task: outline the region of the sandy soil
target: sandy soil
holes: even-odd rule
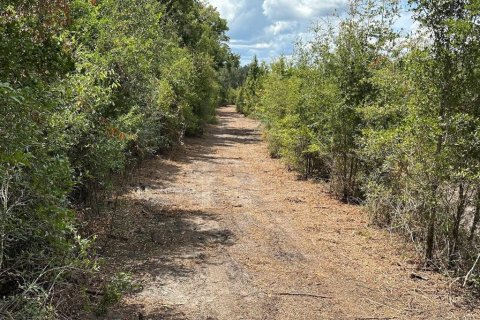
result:
[[[413,252],[400,238],[368,225],[368,219],[359,207],[347,205],[334,200],[325,192],[326,187],[319,183],[297,180],[294,172],[288,172],[279,160],[270,159],[257,122],[237,114],[232,106],[219,109],[219,124],[210,126],[204,138],[187,140],[184,148],[169,159],[159,158],[147,161],[137,172],[129,192],[122,196],[115,229],[115,237],[106,250],[111,269],[129,270],[142,289],[124,298],[121,306],[109,314],[109,319],[333,319],[480,319],[479,311],[469,309],[461,297],[454,294],[450,286],[452,280],[437,274],[419,271]],[[412,271],[425,276],[429,280],[412,279]]]

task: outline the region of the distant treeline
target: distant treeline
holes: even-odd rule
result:
[[[269,66],[260,65],[256,59],[250,64],[247,80],[238,91],[237,104],[239,111],[259,117],[263,121],[271,155],[281,157],[288,165],[307,177],[314,176],[328,181],[333,194],[344,201],[365,204],[374,222],[406,235],[423,251],[427,267],[447,271],[462,278],[462,282],[477,285],[480,280],[480,265],[475,265],[480,249],[478,229],[480,212],[480,0],[412,0],[409,5],[418,30],[408,36],[393,28],[401,10],[397,1],[353,0],[346,14],[332,19],[332,23],[323,22],[315,25],[309,41],[297,45],[293,59],[280,58]]]
[[[221,79],[229,75],[228,70],[238,67],[238,57],[232,54],[226,43],[227,25],[214,8],[198,0],[171,1],[167,0],[9,0],[0,2],[0,319],[32,319],[71,318],[68,312],[69,296],[82,296],[85,272],[96,273],[99,268],[90,254],[92,241],[79,236],[77,213],[88,207],[111,187],[112,177],[121,174],[139,160],[179,144],[185,134],[200,135],[205,124],[214,120],[215,107],[224,101],[228,88],[223,85]],[[115,300],[117,292],[109,296],[107,291],[103,296],[105,300]]]

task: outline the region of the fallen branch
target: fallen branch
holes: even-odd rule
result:
[[[276,295],[287,296],[299,296],[317,298],[328,299],[332,299],[332,297],[328,296],[320,295],[305,293],[287,292],[283,292],[281,293],[276,293]]]
[[[477,257],[477,258],[473,266],[469,271],[465,277],[464,284],[463,282],[463,287],[465,287],[467,282],[468,282],[468,278],[470,277],[474,270],[476,266],[480,259],[480,253]]]
[[[355,318],[355,320],[389,320],[398,319],[395,317],[359,317]]]
[[[85,291],[86,293],[91,295],[98,296],[104,295],[104,292],[98,290],[92,289],[86,289]]]
[[[411,273],[411,278],[414,279],[422,280],[427,281],[429,280],[429,278],[425,276],[419,274],[413,273]]]

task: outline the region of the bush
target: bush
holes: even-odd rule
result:
[[[415,19],[425,31],[411,38],[395,33],[393,27],[399,10],[397,1],[378,2],[363,0],[350,2],[349,10],[336,26],[325,24],[314,26],[311,41],[297,46],[296,54],[290,64],[281,58],[263,72],[254,58],[247,79],[239,90],[237,104],[239,112],[259,116],[265,125],[265,133],[272,156],[279,156],[292,168],[307,176],[314,175],[328,180],[333,196],[348,202],[365,203],[375,223],[401,232],[416,243],[418,248],[424,252],[426,264],[435,269],[441,269],[462,276],[475,264],[479,238],[477,233],[480,220],[480,145],[479,141],[480,115],[478,107],[479,76],[478,71],[480,30],[476,25],[477,7],[467,2],[411,1]],[[470,273],[470,280],[479,276],[475,268],[475,277]]]
[[[0,318],[43,319],[55,317],[59,300],[56,289],[68,283],[73,286],[82,286],[78,272],[96,272],[95,259],[91,250],[92,242],[79,236],[75,208],[84,206],[97,207],[112,185],[112,178],[143,158],[178,145],[185,134],[201,134],[205,123],[212,120],[219,97],[219,71],[228,64],[239,64],[226,45],[226,23],[213,8],[197,1],[115,1],[111,0],[93,1],[76,0],[60,2],[20,0],[3,2],[0,6],[0,67],[0,131],[2,135],[0,150],[0,292],[3,298],[0,303]],[[105,304],[116,301],[122,288],[113,283],[107,291]],[[194,17],[208,17],[200,21]]]

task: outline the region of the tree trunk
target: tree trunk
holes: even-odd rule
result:
[[[435,236],[436,214],[436,205],[432,205],[429,209],[429,213],[428,220],[429,220],[428,227],[426,243],[426,251],[425,256],[427,264],[431,264],[433,262],[434,252],[434,240]],[[436,192],[436,187],[435,189],[435,194]]]
[[[439,185],[438,168],[440,160],[439,159],[444,147],[444,138],[447,129],[445,123],[449,102],[450,86],[451,72],[452,68],[450,58],[448,57],[441,57],[444,61],[443,74],[442,95],[440,99],[438,114],[440,121],[440,125],[441,131],[437,137],[434,161],[434,175],[431,186],[431,204],[429,210],[427,239],[426,244],[426,261],[428,265],[433,263],[435,237],[437,216],[437,194]],[[451,46],[448,41],[447,44],[443,44],[439,45],[448,48]]]
[[[439,185],[438,178],[435,176],[431,186],[430,202],[431,201],[429,209],[428,223],[428,227],[426,245],[426,261],[429,265],[433,263],[435,241],[435,237],[437,216],[437,194]],[[438,135],[434,163],[435,166],[438,166],[438,159],[443,149],[443,139],[444,131]],[[443,125],[445,114],[445,103],[441,102],[440,113]],[[438,170],[434,170],[435,175]]]
[[[472,243],[474,239],[478,224],[479,224],[480,220],[480,187],[478,187],[477,190],[476,206],[475,210],[474,217],[470,231],[470,234],[469,241]]]
[[[437,215],[437,193],[439,185],[437,178],[438,177],[434,177],[434,181],[431,186],[430,203],[428,218],[428,227],[426,245],[426,261],[428,265],[432,264],[434,255],[435,238]],[[435,166],[438,166],[438,157],[443,149],[443,131],[437,138],[437,143],[435,155]],[[441,104],[440,112],[443,124],[444,114],[444,109],[445,111],[444,103]],[[434,170],[435,174],[436,174],[437,170]]]
[[[466,197],[466,192],[463,183],[460,183],[459,188],[459,196],[457,208],[456,213],[454,220],[450,242],[449,255],[449,268],[453,268],[455,261],[457,257],[458,247],[459,232],[461,221],[463,217],[465,211]]]

